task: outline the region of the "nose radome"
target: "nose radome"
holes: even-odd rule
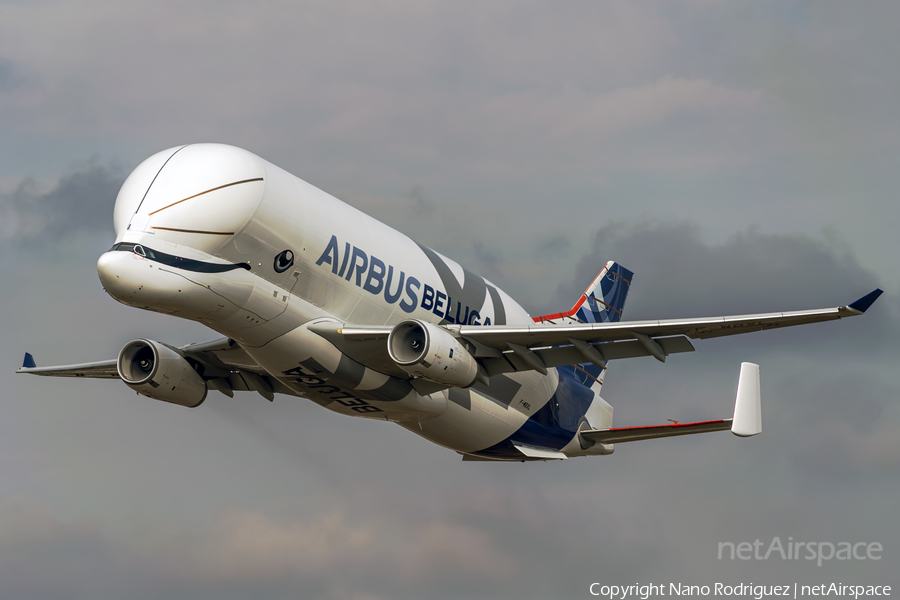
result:
[[[130,259],[129,253],[123,252],[114,252],[110,251],[103,254],[99,257],[97,265],[98,275],[105,290],[114,298],[121,301],[131,297],[134,292],[134,284],[127,275],[127,271],[124,259]],[[124,274],[125,279],[122,278]]]
[[[151,306],[157,309],[169,307],[173,298],[180,294],[184,279],[159,268],[153,262],[128,251],[109,251],[99,257],[97,267],[100,280],[108,294],[120,302],[128,305],[144,307]]]

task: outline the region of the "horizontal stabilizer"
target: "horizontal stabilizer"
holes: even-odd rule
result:
[[[688,423],[674,423],[670,424],[633,427],[615,428],[603,430],[589,430],[580,432],[583,437],[597,443],[608,444],[677,436],[727,430],[731,428],[732,423],[731,419]]]
[[[760,385],[759,366],[752,363],[742,363],[735,403],[733,419],[728,419],[688,423],[680,423],[674,422],[670,424],[580,431],[580,435],[587,440],[596,443],[609,444],[728,430],[741,437],[747,437],[761,433]]]

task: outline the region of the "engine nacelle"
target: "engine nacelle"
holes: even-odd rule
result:
[[[420,377],[434,382],[460,387],[468,387],[475,382],[478,370],[478,364],[470,352],[465,348],[460,340],[454,337],[446,330],[433,324],[418,320],[407,320],[398,324],[392,329],[387,342],[389,355],[400,368],[414,376]]]
[[[157,342],[138,338],[124,346],[118,355],[117,364],[118,374],[125,383],[139,394],[159,400],[191,408],[199,406],[205,399],[207,394],[207,384],[186,359],[172,349]]]

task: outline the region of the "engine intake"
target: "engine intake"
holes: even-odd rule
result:
[[[207,393],[207,384],[186,359],[174,350],[158,342],[142,339],[137,339],[125,345],[119,353],[117,361],[117,371],[122,380],[139,394],[159,400],[191,408],[199,406],[205,400]]]
[[[460,340],[454,337],[446,330],[433,324],[418,320],[407,320],[396,325],[392,330],[387,340],[388,352],[392,360],[402,369],[411,375],[439,383],[460,387],[469,387],[475,382],[478,370],[478,363]]]

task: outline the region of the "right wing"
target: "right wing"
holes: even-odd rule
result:
[[[17,369],[17,373],[28,373],[45,376],[70,377],[80,377],[110,379],[119,379],[116,363],[116,359],[89,363],[47,367],[37,367],[31,354],[26,352],[22,368]]]

